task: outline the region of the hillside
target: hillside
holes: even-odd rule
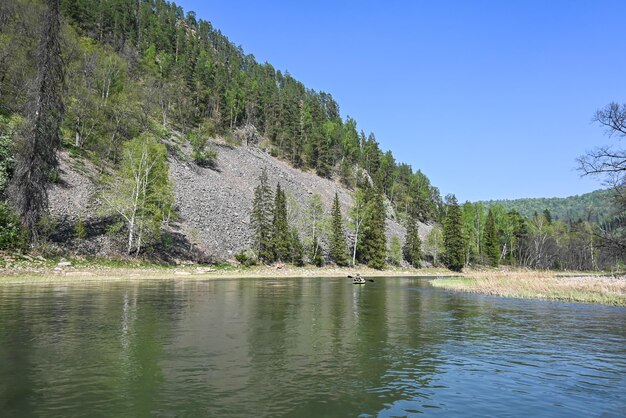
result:
[[[511,200],[493,200],[476,202],[488,208],[495,205],[499,205],[505,208],[507,211],[514,210],[526,217],[531,217],[536,213],[543,213],[546,209],[550,211],[552,218],[556,220],[569,221],[576,221],[580,219],[588,222],[599,223],[611,219],[614,214],[614,209],[611,190],[596,190],[596,191],[580,195],[572,196],[565,198],[527,198]]]
[[[296,227],[306,247],[312,247],[301,218],[310,196],[319,195],[327,212],[337,189],[345,221],[351,204],[351,191],[369,192],[368,215],[376,226],[364,224],[365,243],[377,245],[376,250],[359,249],[365,258],[385,253],[382,222],[377,214],[387,212],[387,245],[394,235],[402,241],[404,230],[400,225],[410,217],[426,224],[438,221],[443,204],[439,192],[422,172],[396,160],[390,151],[383,152],[374,134],[359,131],[355,119],[341,117],[339,105],[329,93],[312,90],[286,72],[255,60],[208,22],[170,2],[151,0],[65,0],[49,3],[39,0],[8,0],[0,3],[0,143],[7,152],[0,153],[0,207],[4,224],[11,225],[11,233],[35,241],[41,235],[72,251],[106,256],[121,250],[126,232],[128,255],[178,249],[173,258],[187,258],[200,251],[214,259],[226,259],[251,246],[250,210],[261,167],[267,167],[272,188],[280,181],[288,194],[291,227]],[[141,188],[130,194],[129,173],[139,168],[129,166],[138,161],[151,161],[147,166],[158,165],[158,178],[143,179]],[[107,208],[106,200],[136,199],[122,210]],[[254,145],[234,138],[241,132],[255,132]],[[34,109],[37,104],[55,103],[56,109]],[[37,200],[26,197],[25,190],[39,190]],[[38,114],[46,116],[47,126],[36,126]],[[51,93],[52,101],[36,100],[42,92]],[[4,247],[27,247],[9,239]],[[21,217],[24,234],[15,226],[17,217]],[[46,161],[35,169],[27,160]],[[54,41],[55,48],[43,48],[44,41]],[[127,189],[107,196],[115,186]],[[124,218],[127,207],[134,211],[131,218]],[[324,252],[329,243],[319,236]],[[8,187],[20,178],[20,187]],[[42,82],[51,73],[55,80]],[[49,62],[55,63],[54,71],[49,71]],[[34,149],[27,144],[45,144]],[[49,208],[52,222],[45,216]]]
[[[193,163],[189,155],[190,147],[184,145],[181,151],[169,155],[170,177],[173,183],[178,220],[172,225],[179,245],[197,247],[208,260],[213,261],[232,259],[234,254],[251,246],[250,214],[252,207],[253,189],[257,185],[260,172],[266,167],[272,187],[279,181],[291,199],[293,221],[298,227],[302,236],[306,237],[303,220],[307,202],[314,193],[320,195],[328,216],[336,191],[339,197],[346,224],[347,213],[352,204],[351,192],[339,183],[318,176],[314,173],[301,171],[275,158],[256,146],[230,146],[219,140],[212,140],[218,151],[216,169],[202,168]],[[106,228],[102,226],[104,212],[98,201],[97,170],[88,160],[63,153],[60,180],[50,191],[50,211],[61,232],[58,242],[62,247],[81,253],[98,256],[108,256],[114,253],[123,253],[123,243],[106,232]],[[388,242],[394,235],[404,241],[405,228],[398,223],[389,204],[386,231]],[[91,228],[88,239],[79,241],[72,234],[79,217]],[[430,225],[420,224],[420,235],[423,241],[431,229]],[[178,249],[174,257],[185,258],[195,256]],[[180,136],[174,136],[171,144],[180,141]]]

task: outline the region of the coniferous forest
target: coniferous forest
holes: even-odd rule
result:
[[[193,151],[193,160],[201,167],[213,167],[217,152],[206,140],[219,136],[234,146],[250,142],[293,166],[339,182],[353,192],[353,207],[344,209],[350,216],[352,240],[347,240],[338,199],[333,206],[329,248],[323,248],[317,235],[305,246],[297,230],[287,223],[284,192],[279,185],[270,185],[263,174],[255,191],[251,227],[255,238],[251,256],[240,255],[243,261],[252,258],[265,262],[313,263],[319,265],[329,262],[344,265],[354,260],[377,268],[406,261],[415,266],[444,263],[456,271],[469,264],[507,264],[539,268],[576,269],[607,269],[624,262],[625,252],[605,241],[607,229],[623,244],[623,206],[612,211],[604,210],[602,218],[553,219],[547,207],[528,215],[499,205],[459,204],[453,196],[444,200],[425,174],[395,159],[392,152],[383,150],[375,135],[358,130],[357,121],[340,113],[340,107],[330,93],[313,91],[284,71],[257,60],[235,45],[208,21],[196,18],[195,14],[164,0],[4,0],[0,6],[0,248],[23,250],[45,238],[47,187],[59,179],[57,151],[61,149],[90,161],[100,170],[101,198],[111,209],[118,233],[124,236],[127,254],[140,255],[149,242],[162,239],[161,227],[176,216],[171,183],[167,176],[168,138],[175,134],[184,137]],[[404,244],[384,237],[387,205],[408,231]],[[435,225],[422,243],[417,232],[419,223]],[[42,46],[42,39],[53,43]]]

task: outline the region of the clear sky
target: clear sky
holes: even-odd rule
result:
[[[594,0],[350,1],[201,1],[184,0],[175,2],[211,23],[247,53],[293,76],[309,88],[330,93],[340,105],[342,117],[351,116],[366,133],[374,132],[382,150],[391,150],[398,162],[406,162],[425,173],[444,195],[455,192],[460,201],[532,197],[564,197],[588,192],[602,187],[601,181],[578,176],[575,159],[593,147],[614,142],[591,119],[596,110],[613,101],[626,103],[625,0]]]

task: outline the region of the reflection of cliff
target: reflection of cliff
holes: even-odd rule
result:
[[[202,390],[193,400],[194,410],[202,405],[212,414],[224,413],[237,404],[239,413],[246,415],[282,415],[313,416],[332,415],[342,411],[364,411],[374,413],[400,397],[411,397],[423,386],[427,386],[437,368],[425,365],[418,371],[410,371],[416,365],[416,358],[433,359],[432,348],[437,342],[428,339],[436,333],[422,324],[418,292],[407,292],[406,283],[392,281],[356,286],[345,280],[318,279],[268,280],[251,281],[214,281],[180,285],[188,304],[179,318],[177,335],[168,349],[167,386]],[[414,348],[425,337],[421,349]],[[176,392],[170,389],[170,395],[177,399]]]

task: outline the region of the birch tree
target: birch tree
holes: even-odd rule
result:
[[[354,266],[356,262],[356,253],[359,239],[359,235],[362,224],[365,217],[365,211],[366,207],[364,193],[361,189],[357,189],[353,196],[353,206],[350,212],[350,226],[354,233],[353,245],[352,258],[352,265]]]
[[[125,227],[127,235],[127,253],[137,255],[148,240],[159,235],[161,225],[170,221],[174,202],[172,186],[168,176],[168,167],[165,147],[149,134],[145,134],[130,141],[124,145],[121,166],[116,175],[105,180],[105,187],[101,195],[103,201],[109,209],[120,217]]]

